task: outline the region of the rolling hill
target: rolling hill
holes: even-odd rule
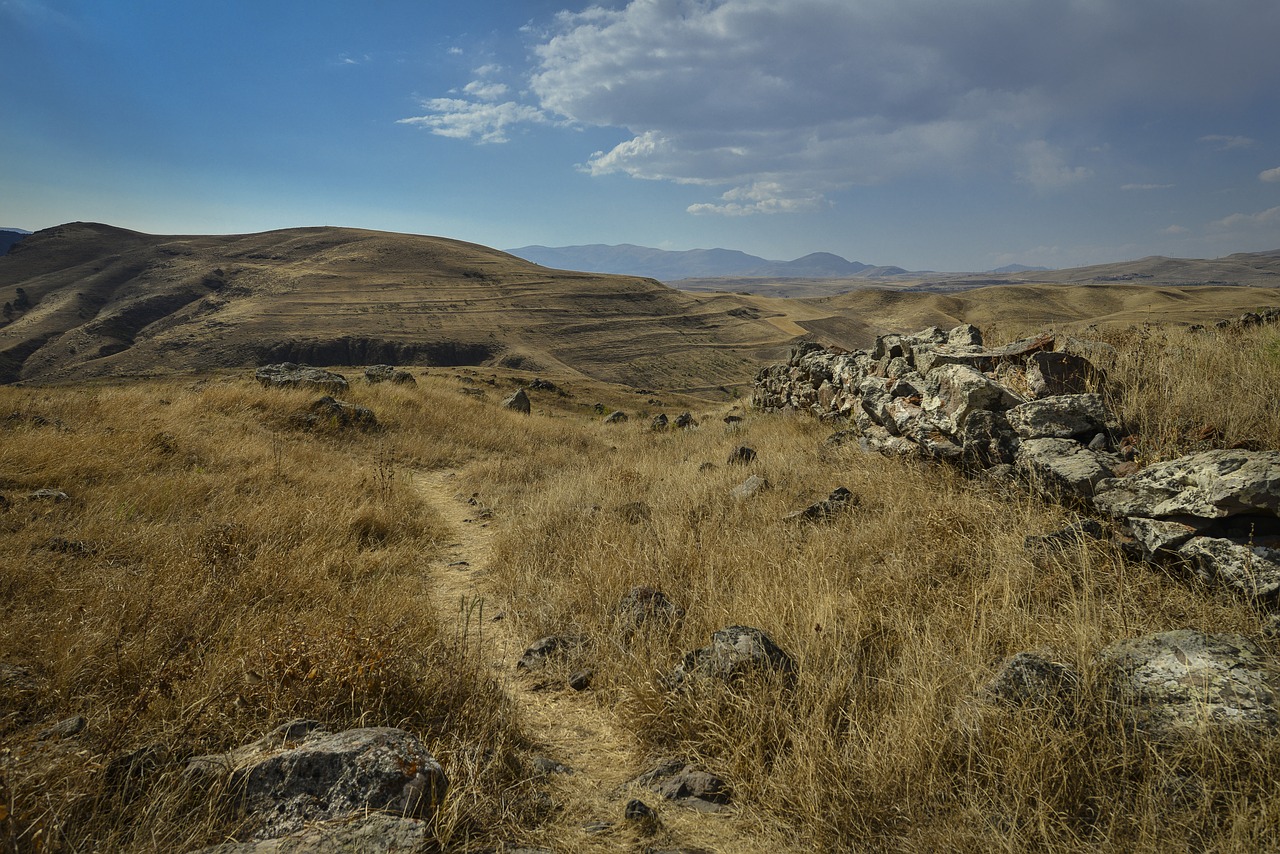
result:
[[[851,292],[804,300],[757,294],[683,292],[646,278],[547,269],[500,251],[458,240],[343,228],[298,228],[246,235],[152,236],[102,224],[72,223],[34,233],[0,259],[0,297],[18,308],[0,320],[0,382],[42,382],[189,372],[290,361],[332,366],[382,363],[428,366],[486,365],[645,388],[719,396],[750,381],[761,364],[780,359],[801,338],[851,348],[868,346],[877,334],[964,323],[1020,328],[1091,323],[1121,325],[1152,320],[1204,323],[1280,302],[1280,289],[1191,284],[1184,280],[1238,278],[1240,284],[1280,283],[1280,252],[1233,256],[1215,261],[1144,259],[1130,264],[1033,274],[1065,281],[1022,283],[1021,275],[970,277],[958,288],[864,283]]]

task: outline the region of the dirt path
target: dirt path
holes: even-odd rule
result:
[[[785,849],[746,830],[742,816],[735,814],[705,815],[660,800],[657,795],[627,783],[644,769],[632,766],[635,744],[629,733],[591,691],[577,692],[564,687],[539,688],[536,681],[517,671],[515,665],[531,639],[513,636],[510,622],[490,620],[501,607],[486,597],[485,579],[492,554],[494,533],[492,520],[482,518],[482,508],[472,504],[456,471],[433,471],[414,474],[415,487],[453,531],[440,560],[432,565],[436,578],[441,617],[448,622],[464,620],[466,608],[484,599],[482,646],[500,680],[521,709],[528,733],[547,757],[569,768],[572,773],[551,775],[553,797],[562,808],[544,843],[559,852],[639,850],[705,852],[778,852]],[[653,836],[643,837],[623,819],[626,802],[637,797],[660,812],[660,830]]]

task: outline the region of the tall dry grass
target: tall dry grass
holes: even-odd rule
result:
[[[0,602],[0,663],[27,668],[38,688],[12,687],[0,701],[4,819],[0,845],[35,851],[183,850],[234,831],[235,816],[183,791],[183,758],[234,747],[291,718],[310,717],[336,728],[360,725],[404,726],[420,734],[442,759],[455,787],[436,828],[443,841],[488,837],[522,815],[519,719],[476,651],[474,640],[442,620],[427,568],[451,533],[410,483],[412,470],[498,458],[546,438],[516,417],[458,395],[443,380],[414,389],[356,386],[344,397],[374,407],[386,429],[370,434],[308,433],[292,421],[318,394],[260,390],[245,377],[225,382],[147,383],[87,388],[0,389]],[[74,714],[87,718],[85,732],[64,741],[38,740],[39,731]],[[64,491],[67,501],[29,501],[28,494],[46,488]],[[145,760],[147,771],[137,779],[127,773],[130,757]],[[573,440],[556,444],[572,454]]]

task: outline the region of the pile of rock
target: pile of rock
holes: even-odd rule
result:
[[[1098,482],[1123,471],[1124,456],[1113,451],[1118,426],[1111,420],[1101,396],[1088,391],[1102,380],[1102,372],[1078,352],[1083,346],[1054,351],[1055,338],[1045,334],[993,349],[983,346],[981,332],[973,326],[961,326],[946,332],[934,327],[912,335],[882,335],[871,349],[850,352],[807,343],[793,349],[788,363],[766,368],[757,376],[753,402],[760,409],[808,411],[822,417],[845,417],[855,425],[862,446],[870,450],[962,462],[984,468],[1013,465],[1052,490],[1088,497]]]

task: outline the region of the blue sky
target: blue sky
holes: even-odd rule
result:
[[[339,225],[448,236],[502,248],[534,244],[633,243],[671,249],[726,247],[781,260],[826,250],[863,262],[922,269],[981,270],[1016,262],[1058,267],[1162,254],[1195,258],[1280,248],[1280,5],[1272,0],[622,0],[594,4],[540,0],[396,0],[283,2],[226,0],[0,0],[0,225],[36,229],[72,220],[100,221],[154,233],[248,232],[301,225]]]

